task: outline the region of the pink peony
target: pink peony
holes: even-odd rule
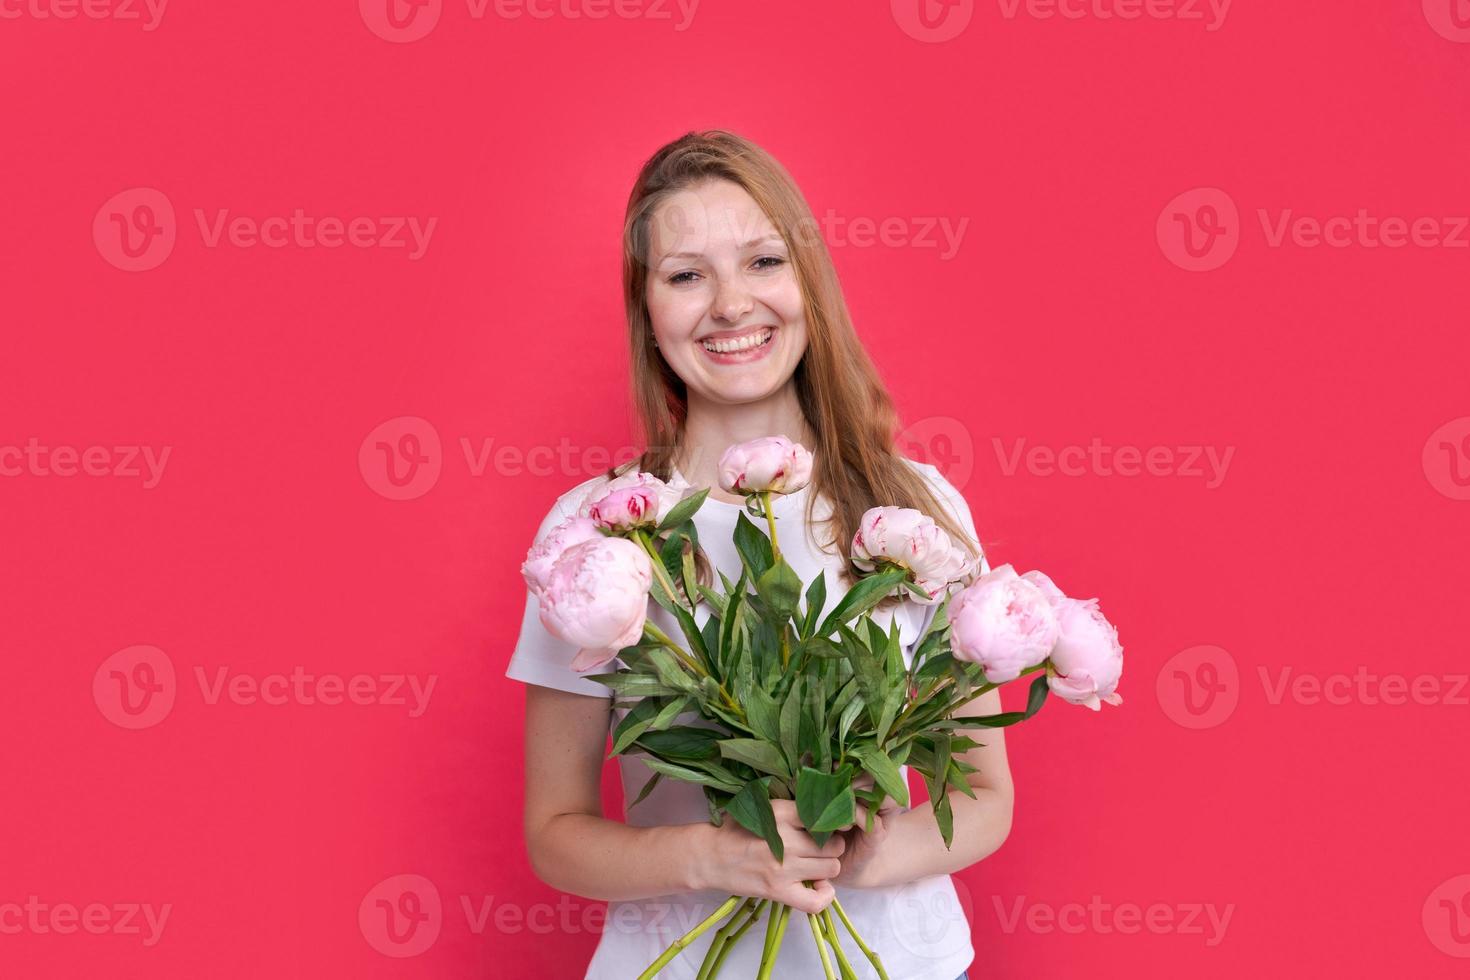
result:
[[[1050,656],[1059,636],[1059,626],[1050,601],[1038,586],[1019,577],[1009,563],[980,576],[957,595],[947,610],[953,627],[951,645],[955,659],[980,664],[989,683],[1005,683],[1018,677],[1023,670],[1040,664]]]
[[[553,565],[540,598],[540,618],[543,625],[556,636],[580,648],[571,665],[574,670],[585,671],[603,665],[614,659],[621,648],[638,643],[642,635],[652,577],[650,559],[640,546],[624,538],[601,537],[568,547]]]
[[[910,569],[915,585],[931,594],[928,600],[914,598],[917,602],[928,605],[938,601],[951,585],[968,577],[975,570],[971,559],[930,517],[915,509],[886,506],[871,508],[865,512],[852,542],[851,561],[864,572],[876,571],[880,560]]]
[[[530,591],[539,597],[544,590],[554,563],[567,548],[583,542],[603,537],[593,520],[583,517],[571,517],[561,522],[531,547],[521,568],[522,575]]]
[[[1081,600],[1063,597],[1054,604],[1059,626],[1059,639],[1052,653],[1048,682],[1052,693],[1073,704],[1085,705],[1093,710],[1100,710],[1100,701],[1118,706],[1123,700],[1116,692],[1123,666],[1123,649],[1118,640],[1116,628],[1103,617],[1096,598]]]
[[[727,492],[745,494],[767,491],[783,494],[796,493],[811,481],[813,463],[812,454],[802,446],[780,435],[759,438],[731,446],[722,454],[718,466],[720,484]]]
[[[689,485],[686,481],[664,482],[648,472],[629,472],[612,479],[588,492],[578,509],[578,516],[589,517],[602,527],[619,532],[642,526],[655,526],[683,496]]]

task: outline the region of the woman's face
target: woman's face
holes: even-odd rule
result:
[[[650,219],[650,269],[646,287],[647,303],[658,350],[694,396],[729,404],[763,400],[788,382],[806,350],[807,338],[801,291],[786,244],[753,198],[737,184],[721,179],[705,181],[675,194],[659,206]]]

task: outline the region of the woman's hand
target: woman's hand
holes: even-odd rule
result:
[[[847,845],[841,834],[835,834],[819,847],[798,819],[794,801],[774,798],[771,802],[778,832],[784,846],[784,861],[778,862],[764,839],[751,833],[727,816],[721,826],[705,825],[713,834],[699,839],[712,842],[705,853],[695,855],[695,860],[704,862],[698,878],[699,886],[743,896],[770,899],[810,914],[820,913],[836,898],[830,881],[843,869],[839,859]],[[804,881],[812,881],[815,887],[807,888]]]
[[[899,811],[899,804],[890,797],[886,797],[874,815],[872,832],[865,831],[868,809],[862,802],[856,802],[856,818],[853,824],[838,832],[833,839],[845,839],[847,843],[841,862],[841,872],[832,879],[833,884],[848,887],[872,887],[869,877],[879,850],[888,838],[888,830],[885,819]],[[853,781],[853,788],[872,791],[875,779],[867,773]]]

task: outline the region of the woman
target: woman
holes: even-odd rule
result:
[[[814,478],[805,490],[775,499],[782,553],[804,581],[827,575],[829,609],[852,582],[846,558],[862,512],[879,504],[910,506],[930,515],[988,571],[965,499],[933,468],[895,453],[896,412],[850,322],[833,266],[802,195],[782,166],[751,142],[723,131],[688,134],[660,150],[643,168],[629,202],[625,228],[624,286],[631,344],[633,390],[650,448],[632,463],[575,486],[559,497],[537,532],[537,541],[618,475],[646,470],[678,489],[712,488],[695,521],[701,544],[700,573],[739,576],[739,559],[730,540],[742,499],[719,488],[716,463],[727,446],[761,436],[784,435],[814,452]],[[838,898],[893,980],[950,980],[964,973],[973,956],[967,924],[950,874],[988,856],[1003,843],[1011,824],[1012,788],[1001,729],[967,754],[975,799],[953,789],[954,847],[946,850],[929,806],[881,808],[869,833],[861,804],[856,824],[819,847],[798,821],[791,801],[773,800],[786,857],[778,864],[765,843],[729,819],[716,826],[699,786],[665,779],[620,822],[603,819],[598,786],[608,735],[627,709],[612,710],[609,690],[570,668],[575,649],[542,628],[535,597],[528,596],[522,630],[506,676],[527,682],[525,831],[531,862],[540,879],[563,891],[609,902],[607,923],[586,978],[630,980],[730,894],[768,898],[814,914]],[[897,617],[906,660],[936,607],[906,599],[886,602],[874,616],[886,625]],[[782,945],[773,976],[805,979],[823,974],[815,946],[792,932]],[[754,978],[763,943],[758,938],[740,943],[721,969],[721,977]],[[662,977],[694,979],[712,930],[663,969]],[[619,756],[626,799],[634,799],[651,774],[635,754]],[[983,715],[1000,711],[999,693],[992,690],[959,713]],[[649,618],[677,635],[672,617],[652,603]],[[872,975],[865,958],[854,956],[860,976]]]

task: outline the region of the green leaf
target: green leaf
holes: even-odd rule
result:
[[[683,523],[691,518],[704,502],[711,489],[706,487],[682,499],[669,510],[662,522],[658,525],[657,530],[661,532]]]
[[[680,625],[686,639],[697,660],[704,664],[710,663],[709,655],[702,635],[692,614],[682,606],[678,606],[675,611],[675,615]]]
[[[847,652],[841,646],[829,639],[822,637],[813,636],[801,642],[794,652],[804,652],[815,658],[830,659],[840,659],[845,658]]]
[[[662,774],[655,772],[646,782],[634,800],[625,809],[630,810],[643,800],[663,777]]]
[[[780,750],[774,745],[762,739],[733,738],[721,740],[718,744],[718,751],[725,758],[744,763],[761,772],[788,779],[792,774]]]
[[[588,679],[605,685],[619,695],[626,697],[637,697],[678,695],[682,691],[666,686],[657,676],[627,671],[618,671],[613,673],[586,675]]]
[[[937,797],[933,799],[933,810],[944,842],[947,849],[951,848],[953,837],[953,820],[952,807],[947,793],[939,793]]]
[[[853,823],[856,815],[852,785],[853,767],[844,764],[836,773],[828,774],[809,767],[802,767],[797,777],[796,796],[797,813],[803,825],[819,846],[824,844],[833,831]]]
[[[801,634],[803,638],[810,637],[815,627],[817,620],[825,604],[826,594],[826,574],[824,568],[812,581],[806,590],[806,611],[801,627]]]
[[[865,576],[846,592],[831,612],[823,619],[816,635],[828,635],[841,623],[846,623],[870,609],[885,597],[908,572],[901,568],[892,568],[880,573]]]
[[[726,805],[725,809],[740,825],[753,834],[764,839],[778,862],[784,862],[784,845],[779,833],[768,793],[769,777],[747,783]]]
[[[781,738],[780,719],[780,711],[771,695],[764,689],[757,686],[748,691],[742,704],[751,727],[756,735],[772,743],[779,743]]]
[[[949,784],[969,797],[975,800],[976,796],[974,788],[968,781],[958,767],[958,760],[951,760],[951,764],[947,771],[947,780]]]
[[[882,750],[871,744],[861,744],[851,747],[848,751],[862,762],[864,769],[874,777],[875,783],[901,806],[908,806],[909,796],[907,783],[898,766]]]
[[[955,722],[953,728],[995,728],[1009,726],[1028,719],[1035,715],[1047,699],[1048,686],[1044,670],[1033,682],[1028,694],[1027,708],[1020,712],[1005,712],[987,716],[962,716],[949,719]]]
[[[745,589],[747,581],[745,572],[743,570],[737,584],[729,590],[729,597],[725,614],[721,620],[719,654],[719,660],[722,665],[730,663],[730,653],[736,637],[741,629],[744,607]]]
[[[782,706],[780,717],[780,742],[793,771],[800,765],[801,759],[799,748],[800,720],[802,704],[803,679],[798,676],[793,682]]]
[[[721,734],[718,730],[704,727],[690,726],[679,726],[663,731],[646,731],[637,739],[635,744],[663,758],[691,763],[720,757],[718,744]]]
[[[771,544],[766,535],[742,512],[738,514],[733,537],[735,545],[747,572],[752,580],[757,580],[773,563],[773,554]]]
[[[630,744],[652,726],[654,720],[658,717],[661,706],[660,699],[644,698],[633,707],[616,726],[613,735],[613,745],[608,758],[618,755]]]
[[[697,783],[734,793],[739,791],[743,784],[731,778],[722,778],[705,771],[672,763],[653,757],[648,757],[641,760],[652,770],[682,781]]]
[[[800,596],[801,580],[789,564],[783,558],[774,563],[760,575],[756,582],[757,591],[770,607],[771,617],[777,621],[771,625],[776,625],[787,622],[796,609]]]
[[[855,696],[846,706],[843,710],[838,722],[838,733],[839,745],[845,745],[846,736],[858,714],[865,708],[865,700],[860,696]]]
[[[649,659],[663,685],[681,693],[696,693],[699,689],[699,682],[680,661],[667,648],[648,651]]]

